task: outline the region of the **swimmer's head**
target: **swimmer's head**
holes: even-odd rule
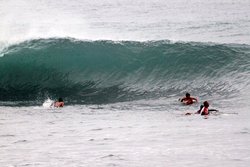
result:
[[[58,99],[59,102],[63,102],[63,99],[61,98]]]
[[[206,101],[203,102],[204,106],[205,107],[209,107],[209,103]]]
[[[188,93],[186,93],[186,97],[190,97],[190,94]]]

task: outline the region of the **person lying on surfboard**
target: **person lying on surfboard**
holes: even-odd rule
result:
[[[58,101],[54,102],[54,107],[63,107],[64,105],[63,99],[61,98],[59,98]]]
[[[184,97],[181,99],[179,99],[182,103],[188,105],[192,104],[199,101],[195,98],[193,97],[191,97],[189,93],[186,93],[186,97]]]
[[[209,115],[212,111],[218,112],[218,110],[214,109],[209,109],[209,105],[208,101],[204,101],[203,104],[204,105],[201,105],[199,110],[193,114],[199,114],[205,116]],[[184,114],[186,115],[190,115],[193,113],[188,112],[186,113]]]
[[[213,111],[218,112],[218,110],[214,109],[208,109],[209,105],[209,104],[206,100],[205,102],[204,100],[203,105],[200,106],[200,109],[194,114],[208,115]]]

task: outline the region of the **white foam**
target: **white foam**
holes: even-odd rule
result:
[[[49,108],[53,107],[54,101],[48,98],[47,101],[46,99],[42,105],[44,108]]]
[[[139,167],[144,166],[148,167],[155,166],[173,166],[177,167],[190,166],[194,167],[207,166],[220,167],[224,165],[228,167],[243,166],[248,166],[250,162],[249,156],[250,152],[249,143],[250,126],[249,121],[249,112],[237,112],[240,114],[232,114],[215,116],[211,115],[207,120],[197,114],[188,116],[178,110],[184,109],[184,105],[175,105],[176,110],[170,111],[162,105],[163,101],[155,101],[158,103],[140,101],[136,103],[124,103],[112,104],[104,106],[67,106],[63,108],[58,112],[50,109],[46,110],[42,108],[34,110],[33,107],[0,107],[0,153],[1,157],[0,166],[41,166],[45,167],[54,166],[70,167],[77,166],[89,166],[93,167],[110,166],[132,166]],[[157,105],[161,105],[161,109],[159,111]]]

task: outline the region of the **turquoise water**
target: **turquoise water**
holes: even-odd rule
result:
[[[247,45],[234,45],[203,43],[179,42],[175,43],[168,41],[149,41],[145,42],[123,41],[116,42],[112,41],[81,41],[73,39],[58,39],[53,38],[28,41],[6,48],[0,60],[0,74],[2,77],[0,81],[1,101],[22,101],[32,104],[38,104],[48,97],[53,98],[59,97],[64,97],[68,104],[94,104],[119,102],[143,99],[166,97],[180,94],[184,91],[191,91],[197,95],[204,96],[207,94],[211,97],[220,95],[223,98],[233,95],[240,96],[244,91],[248,90],[250,82],[247,77],[250,73],[250,47]]]
[[[0,98],[1,104],[8,104],[35,105],[40,104],[47,98],[57,98],[61,96],[70,104],[100,104],[175,96],[181,96],[188,91],[197,96],[212,99],[216,97],[221,98],[239,97],[245,99],[249,98],[249,81],[250,9],[250,3],[246,0],[224,0],[220,1],[212,0],[207,2],[198,0],[187,1],[183,0],[170,1],[158,0],[147,1],[141,0],[118,0],[72,1],[66,0],[60,1],[38,0],[30,1],[26,0],[22,1],[9,0],[0,2]]]

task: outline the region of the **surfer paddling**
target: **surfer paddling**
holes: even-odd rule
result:
[[[206,100],[205,102],[204,100],[203,105],[200,106],[200,109],[194,114],[208,115],[213,111],[218,112],[218,110],[214,109],[208,109],[209,105],[209,104]]]
[[[209,111],[208,106],[209,108],[209,104],[206,100],[205,102],[204,100],[203,105],[200,106],[200,108],[195,114],[205,115],[209,115]]]
[[[204,101],[203,104],[204,105],[201,105],[199,110],[193,114],[198,114],[199,114],[203,116],[207,116],[208,115],[213,111],[218,112],[218,110],[214,109],[209,109],[209,105],[208,101]],[[191,115],[192,113],[189,112],[184,115]]]
[[[64,105],[63,99],[61,98],[59,98],[58,101],[54,102],[54,107],[63,107]]]
[[[186,97],[184,97],[181,99],[178,100],[181,101],[183,104],[188,105],[192,104],[196,102],[198,102],[198,100],[196,98],[192,97],[191,97],[189,93],[186,93]]]

